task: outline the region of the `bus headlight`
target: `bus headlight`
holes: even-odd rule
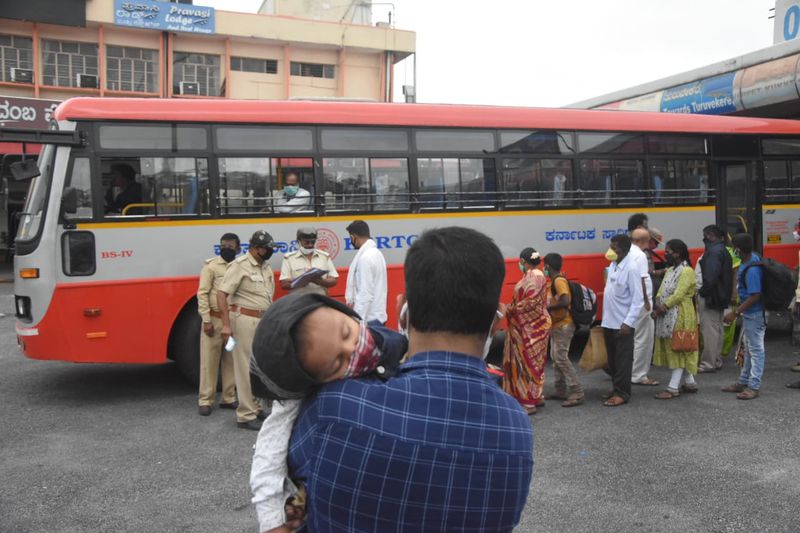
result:
[[[16,315],[17,318],[31,320],[31,301],[29,297],[23,296],[19,296],[15,295],[15,299]]]

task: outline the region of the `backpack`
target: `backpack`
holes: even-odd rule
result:
[[[743,269],[742,276],[742,283],[746,290],[746,274],[748,269],[754,266],[761,266],[762,276],[762,302],[767,310],[776,311],[784,311],[788,309],[795,294],[795,289],[797,286],[797,279],[794,272],[784,265],[770,258],[766,258],[758,262],[748,265]]]
[[[555,280],[559,278],[567,279],[569,286],[571,297],[569,312],[576,327],[585,326],[589,326],[594,322],[597,312],[597,301],[595,292],[591,289],[575,281],[569,280],[564,275],[557,275],[553,280],[551,287],[552,294],[555,296]]]

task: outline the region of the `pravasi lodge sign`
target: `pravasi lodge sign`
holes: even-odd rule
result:
[[[53,113],[60,102],[52,100],[0,96],[0,127],[39,129],[47,129]]]
[[[114,21],[116,25],[156,30],[208,34],[215,34],[215,10],[210,7],[198,6],[150,0],[115,0],[114,9]]]

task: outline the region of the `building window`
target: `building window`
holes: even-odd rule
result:
[[[173,62],[174,94],[194,94],[206,96],[221,96],[220,83],[220,56],[214,55],[180,52],[175,52]],[[197,83],[197,91],[189,93],[181,90],[181,82]]]
[[[12,81],[11,70],[13,68],[27,69],[32,70],[32,39],[27,37],[14,36],[10,35],[0,35],[0,81],[8,82]]]
[[[312,63],[291,62],[291,75],[294,76],[311,77],[333,79],[335,78],[335,65],[328,65]]]
[[[83,74],[98,77],[98,49],[97,44],[47,40],[42,40],[43,60],[43,85],[67,87],[78,87],[78,74]]]
[[[158,50],[116,46],[107,46],[107,62],[106,66],[107,88],[111,90],[138,92],[156,92],[158,81]]]
[[[277,74],[277,60],[269,59],[263,59],[240,57],[235,57],[231,57],[231,70],[235,71],[259,73]]]

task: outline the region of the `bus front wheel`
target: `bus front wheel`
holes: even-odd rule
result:
[[[175,361],[184,377],[194,386],[199,385],[200,363],[199,350],[201,323],[201,319],[198,313],[196,298],[192,298],[181,311],[171,331],[168,343],[168,357]]]

